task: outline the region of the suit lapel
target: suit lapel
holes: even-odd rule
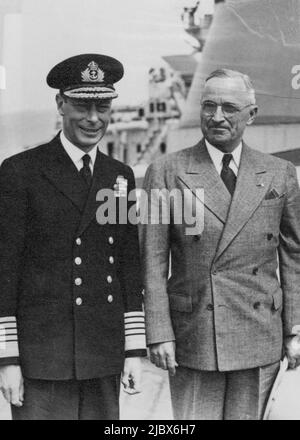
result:
[[[208,153],[204,140],[203,140],[193,148],[190,156],[188,165],[185,173],[180,173],[178,177],[193,193],[196,197],[196,189],[204,189],[204,204],[224,225],[226,221],[229,207],[231,202],[231,198],[229,193],[221,179]]]
[[[81,235],[88,226],[92,219],[96,218],[96,212],[98,208],[99,204],[96,199],[97,194],[100,189],[113,189],[113,185],[116,179],[115,175],[107,164],[108,158],[98,150],[94,167],[93,177],[92,184],[85,207],[78,230],[78,235]]]
[[[82,212],[86,202],[87,192],[85,184],[80,176],[76,167],[64,149],[60,141],[59,135],[57,135],[50,144],[50,155],[42,166],[42,171],[51,183],[74,204],[79,211]]]
[[[272,173],[267,172],[266,168],[261,161],[261,156],[259,156],[252,150],[244,144],[243,146],[240,166],[236,184],[236,188],[233,197],[228,216],[215,258],[219,258],[232,241],[240,231],[256,209],[264,197],[271,183],[273,177]]]

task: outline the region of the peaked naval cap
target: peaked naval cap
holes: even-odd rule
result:
[[[61,62],[51,69],[47,77],[47,84],[51,87],[59,90],[66,96],[75,99],[113,99],[118,96],[114,87],[114,83],[118,82],[123,77],[124,71],[123,64],[114,58],[105,55],[97,54],[82,54],[67,59]]]

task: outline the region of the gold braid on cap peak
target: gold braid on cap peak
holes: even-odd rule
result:
[[[65,91],[62,93],[67,96],[67,97],[81,99],[113,99],[118,97],[118,95],[115,91],[110,88],[106,87],[82,87],[71,90]]]

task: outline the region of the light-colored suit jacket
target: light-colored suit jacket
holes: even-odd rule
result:
[[[295,167],[289,162],[256,151],[243,144],[241,161],[234,195],[232,199],[211,160],[203,140],[195,146],[169,155],[150,165],[146,174],[144,188],[149,194],[152,188],[189,189],[197,198],[196,189],[204,188],[204,229],[200,235],[186,235],[184,224],[174,224],[172,211],[170,224],[143,225],[141,229],[142,256],[144,273],[147,338],[148,344],[176,340],[176,359],[180,365],[196,369],[226,371],[253,368],[278,361],[282,357],[283,336],[291,333],[293,326],[300,324],[300,194]],[[276,275],[279,264],[280,283]]]

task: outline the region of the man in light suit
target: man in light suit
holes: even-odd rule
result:
[[[119,419],[120,375],[126,391],[132,394],[140,390],[141,358],[146,353],[137,227],[130,224],[119,223],[117,218],[105,224],[99,223],[97,213],[101,204],[97,196],[100,190],[109,190],[117,197],[126,197],[135,187],[133,172],[128,166],[99,152],[99,144],[107,129],[110,117],[112,100],[118,96],[113,85],[123,77],[123,66],[117,59],[99,54],[82,54],[63,61],[51,69],[47,78],[48,86],[59,90],[56,96],[57,107],[62,119],[63,130],[48,143],[6,159],[0,167],[0,388],[12,408],[13,420],[52,420]]]
[[[150,165],[145,178],[145,189],[150,195],[151,189],[189,190],[198,201],[203,202],[204,216],[204,227],[201,234],[187,235],[184,227],[174,222],[174,205],[170,204],[171,220],[169,224],[149,224],[142,227],[142,250],[145,290],[146,330],[152,360],[158,367],[169,369],[171,393],[175,419],[260,419],[277,372],[284,347],[284,342],[297,333],[300,322],[300,192],[294,167],[291,163],[253,150],[242,141],[246,126],[252,124],[257,112],[254,89],[249,78],[238,72],[222,69],[212,73],[206,80],[201,101],[201,126],[204,137],[197,145],[172,154]],[[204,199],[197,195],[196,189],[204,189]],[[171,275],[168,279],[170,253],[171,257]],[[276,274],[279,260],[280,282]]]

